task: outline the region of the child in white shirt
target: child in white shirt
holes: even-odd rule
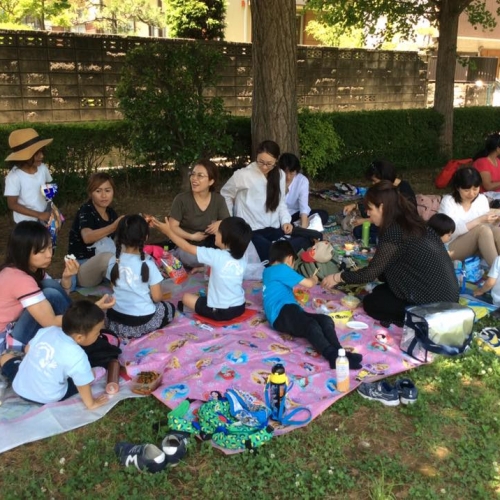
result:
[[[500,272],[500,256],[495,259],[495,260],[488,273],[488,277],[486,281],[483,286],[479,288],[474,291],[474,296],[480,296],[487,292],[491,290],[491,294],[494,306],[500,306],[500,282],[498,279]]]
[[[166,217],[164,224],[152,218],[152,224],[171,239],[179,248],[197,257],[198,262],[210,266],[211,270],[207,296],[203,297],[190,293],[185,293],[182,300],[177,307],[182,312],[185,305],[200,315],[218,321],[227,321],[242,315],[245,310],[245,297],[242,282],[247,263],[244,255],[252,237],[252,229],[241,217],[229,217],[221,220],[215,239],[216,249],[196,246],[191,244],[173,232]]]
[[[95,342],[104,326],[104,312],[95,304],[87,300],[80,300],[71,305],[62,317],[62,328],[55,326],[40,329],[26,348],[27,353],[24,358],[10,351],[0,357],[1,373],[12,383],[14,391],[25,399],[39,403],[46,404],[64,400],[79,392],[86,407],[91,410],[100,407],[108,401],[106,393],[94,398],[90,386],[95,377],[86,353],[82,348]]]
[[[47,222],[50,217],[50,213],[47,209],[48,203],[42,191],[43,185],[52,181],[51,175],[46,165],[42,163],[44,156],[44,147],[51,143],[54,139],[41,139],[33,128],[14,130],[9,137],[9,145],[12,152],[5,160],[9,164],[11,169],[6,177],[4,194],[7,198],[8,208],[13,211],[14,222],[18,223],[24,220],[36,220]]]

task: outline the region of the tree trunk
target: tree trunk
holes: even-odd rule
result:
[[[257,145],[264,140],[272,140],[278,142],[282,152],[299,153],[296,86],[297,72],[296,5],[295,0],[252,0],[251,7],[252,28],[253,88],[251,131],[252,135],[252,157],[254,158]]]
[[[443,155],[448,159],[452,158],[453,150],[453,124],[454,102],[454,78],[456,65],[457,49],[457,40],[459,20],[461,9],[456,6],[457,2],[452,0],[442,0],[441,5],[441,10],[439,14],[439,39],[437,57],[434,109],[444,116],[444,123],[441,131],[440,140],[440,149]]]

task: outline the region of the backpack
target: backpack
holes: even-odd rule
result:
[[[339,272],[339,266],[337,262],[333,258],[329,261],[324,263],[316,262],[306,262],[300,257],[304,251],[300,251],[294,265],[294,269],[303,276],[308,278],[312,276],[317,271],[317,275],[319,280],[321,280],[328,275],[333,274]]]
[[[252,449],[260,446],[272,438],[275,429],[269,423],[269,413],[265,404],[249,393],[236,389],[228,389],[223,397],[219,392],[212,393],[213,397],[200,406],[197,413],[198,421],[188,421],[180,411],[173,410],[168,416],[168,426],[173,430],[197,434],[204,440],[211,440],[218,446],[228,449]],[[187,413],[189,406],[184,405],[183,413]]]
[[[470,165],[473,159],[469,158],[468,159],[456,160],[451,160],[446,164],[438,175],[435,180],[435,186],[440,189],[446,188],[451,180],[451,179],[458,168],[465,165]]]
[[[110,361],[118,359],[118,358],[122,351],[119,347],[120,341],[116,334],[110,330],[106,329],[102,329],[99,336],[93,344],[86,346],[82,346],[87,355],[91,367],[95,367],[99,366],[107,369]]]

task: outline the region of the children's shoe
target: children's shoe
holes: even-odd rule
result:
[[[152,444],[133,445],[132,443],[120,442],[115,445],[115,451],[120,461],[120,463],[126,467],[134,466],[140,471],[147,471],[153,473],[159,472],[166,468],[167,462],[165,453],[156,446]]]
[[[415,403],[417,399],[418,395],[418,390],[410,379],[397,379],[395,385],[398,392],[400,401],[401,403],[406,405]]]
[[[400,402],[399,394],[397,388],[392,386],[383,380],[379,382],[367,383],[365,382],[360,385],[357,390],[362,397],[369,400],[378,401],[387,406],[398,406]]]
[[[494,327],[487,327],[480,331],[477,337],[481,340],[491,344],[495,345],[499,343],[499,339],[498,336],[500,333],[499,329]]]
[[[171,432],[165,436],[162,442],[162,448],[164,453],[166,457],[166,461],[170,467],[176,467],[186,454],[187,450],[188,438],[189,434],[182,432]]]

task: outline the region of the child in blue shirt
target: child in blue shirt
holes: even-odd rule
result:
[[[335,362],[338,356],[338,351],[341,346],[336,335],[334,323],[329,315],[309,313],[303,310],[294,297],[293,288],[298,285],[310,288],[318,283],[318,277],[305,278],[293,269],[294,261],[297,257],[293,248],[288,241],[281,240],[273,243],[270,250],[270,265],[263,272],[263,300],[266,317],[273,328],[281,332],[297,337],[306,338],[318,353],[327,359],[331,368],[335,368]],[[361,369],[362,354],[347,352],[346,355],[349,360],[350,369]]]
[[[164,223],[152,218],[152,224],[173,241],[180,249],[196,257],[199,263],[209,265],[211,269],[207,295],[203,297],[190,293],[185,293],[177,306],[181,313],[185,305],[200,315],[218,321],[227,321],[242,315],[245,310],[245,298],[243,286],[243,278],[247,264],[245,253],[252,237],[252,229],[241,217],[228,217],[221,221],[215,237],[215,244],[218,248],[201,247],[193,245],[173,232],[166,217]]]
[[[8,352],[0,357],[1,374],[12,382],[14,391],[25,399],[43,404],[65,400],[78,392],[87,409],[93,410],[105,404],[109,400],[106,394],[94,397],[90,386],[95,377],[86,353],[82,348],[93,344],[97,339],[104,324],[104,312],[95,304],[87,300],[81,300],[72,304],[63,315],[62,328],[55,326],[40,329],[25,349],[27,353],[24,357]]]

